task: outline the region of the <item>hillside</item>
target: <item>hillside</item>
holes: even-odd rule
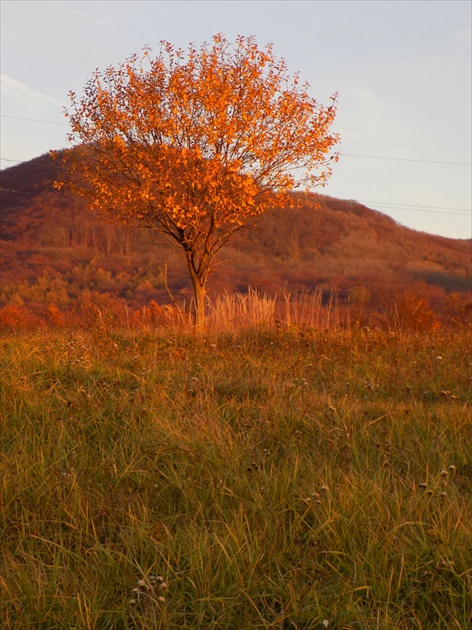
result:
[[[435,309],[443,310],[450,294],[460,294],[464,300],[471,291],[471,242],[430,235],[403,227],[386,215],[355,202],[318,196],[319,208],[309,199],[302,208],[293,210],[277,208],[263,217],[256,229],[240,234],[222,251],[217,269],[209,282],[210,297],[223,292],[246,292],[249,285],[271,294],[276,293],[336,289],[342,299],[351,300],[360,287],[374,309],[406,293],[424,296]],[[38,305],[54,302],[59,308],[79,298],[83,291],[94,291],[125,299],[131,308],[138,308],[153,300],[162,303],[170,301],[163,282],[166,268],[168,286],[178,299],[192,296],[185,266],[176,249],[158,234],[105,222],[89,212],[83,200],[52,188],[58,166],[47,154],[28,162],[6,169],[1,174],[1,252],[2,286],[0,294],[0,307],[10,304]]]

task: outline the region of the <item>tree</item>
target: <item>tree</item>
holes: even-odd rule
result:
[[[339,139],[330,129],[336,113],[336,95],[332,96],[330,106],[322,106],[308,94],[308,84],[299,85],[299,74],[289,75],[285,61],[275,59],[271,44],[260,50],[254,38],[239,36],[233,48],[222,35],[215,35],[211,44],[204,43],[198,50],[191,44],[186,52],[162,41],[160,52],[153,58],[149,48],[102,72],[96,71],[80,97],[70,91],[71,107],[65,111],[71,126],[69,138],[72,148],[60,153],[67,174],[56,186],[66,185],[89,200],[91,207],[111,219],[159,231],[172,240],[181,250],[187,264],[195,295],[197,327],[203,324],[207,279],[214,267],[216,254],[238,230],[252,225],[263,212],[275,204],[291,202],[290,191],[304,185],[306,189],[326,182],[337,155],[327,155]]]

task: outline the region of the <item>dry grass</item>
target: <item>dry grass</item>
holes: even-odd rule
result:
[[[207,299],[205,329],[206,333],[236,333],[242,331],[277,330],[281,328],[337,329],[349,322],[349,314],[340,315],[336,293],[333,289],[324,305],[322,291],[319,289],[309,293],[294,294],[286,293],[280,296],[261,293],[250,287],[247,294],[237,293],[231,294],[225,293],[212,300]],[[190,301],[163,308],[160,324],[168,331],[191,333],[194,329],[194,301]]]
[[[216,319],[213,330],[200,335],[169,331],[136,333],[102,328],[87,331],[13,334],[1,338],[2,381],[0,549],[0,625],[7,629],[197,629],[317,628],[360,629],[464,629],[471,622],[472,448],[469,332],[396,333],[334,329],[318,331],[296,326],[263,326],[262,312],[273,322],[269,300],[256,314],[242,298],[222,298],[217,317],[244,316],[248,326],[239,332],[219,330],[223,319]]]

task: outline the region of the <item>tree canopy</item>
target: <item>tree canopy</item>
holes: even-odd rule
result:
[[[323,106],[310,96],[308,83],[301,84],[298,74],[290,75],[285,60],[275,58],[271,44],[261,50],[253,37],[239,36],[233,46],[221,35],[215,35],[211,44],[205,43],[198,48],[191,44],[186,52],[164,41],[156,57],[147,46],[140,55],[134,54],[118,66],[95,72],[81,96],[70,91],[71,106],[66,112],[71,128],[69,140],[73,147],[61,154],[68,174],[57,186],[66,185],[88,199],[92,208],[112,219],[160,231],[180,247],[188,266],[196,298],[197,320],[202,321],[207,279],[213,268],[216,254],[237,231],[252,224],[261,213],[277,203],[289,201],[288,193],[298,188],[312,189],[327,182],[337,154],[330,153],[340,138],[330,130],[336,114],[336,95],[332,95],[329,106]]]

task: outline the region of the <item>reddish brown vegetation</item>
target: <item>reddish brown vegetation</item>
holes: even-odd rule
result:
[[[405,326],[435,327],[440,323],[470,324],[472,310],[470,275],[471,243],[416,232],[402,227],[389,218],[355,202],[319,197],[320,207],[316,210],[310,200],[300,209],[276,209],[264,216],[256,230],[239,234],[225,249],[209,286],[211,300],[224,293],[246,292],[249,285],[269,295],[321,291],[327,306],[333,290],[337,292],[337,308],[346,320],[375,326],[387,320]],[[185,264],[173,248],[148,231],[132,229],[98,220],[87,208],[83,200],[53,189],[57,166],[48,155],[2,171],[0,323],[3,327],[66,326],[103,319],[121,325],[166,320],[170,299],[165,287],[165,278],[178,303],[189,299],[191,291]],[[151,300],[160,307],[149,307]]]

